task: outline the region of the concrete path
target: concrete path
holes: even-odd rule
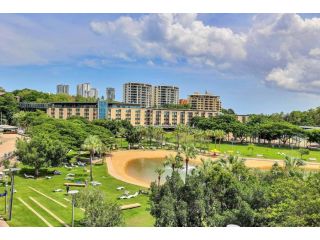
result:
[[[32,201],[45,211],[54,218],[60,223],[66,227],[69,227],[69,225],[68,225],[62,220],[48,209],[38,202],[38,201],[31,197],[29,197]]]
[[[53,227],[48,221],[35,210],[29,205],[25,202],[19,197],[18,200],[22,203],[37,216],[48,226],[51,227]]]
[[[47,195],[29,186],[30,189],[47,198],[56,203],[65,208],[67,208],[67,206],[54,199]]]
[[[0,227],[8,227],[10,226],[6,223],[7,222],[2,219],[0,219]]]

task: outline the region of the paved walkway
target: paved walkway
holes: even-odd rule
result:
[[[4,220],[0,219],[0,227],[9,227],[9,226]]]

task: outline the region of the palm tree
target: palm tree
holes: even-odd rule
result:
[[[209,147],[212,140],[212,137],[214,137],[214,131],[212,130],[205,130],[204,133],[205,139],[206,137],[207,146],[207,150],[209,150]]]
[[[155,136],[158,142],[161,146],[162,147],[163,140],[165,132],[163,129],[164,128],[158,127],[156,128],[155,129]]]
[[[305,162],[301,159],[300,159],[286,155],[285,157],[284,164],[286,166],[284,166],[287,171],[293,170],[301,166],[305,165]]]
[[[216,130],[214,131],[215,143],[215,148],[216,146],[216,141],[218,138],[219,142],[219,150],[221,146],[221,141],[224,137],[225,136],[225,132],[222,130]]]
[[[149,147],[151,147],[151,143],[153,138],[155,134],[155,127],[151,126],[148,126],[146,130],[146,135],[148,136],[149,140]]]
[[[185,144],[183,145],[182,146],[182,152],[185,156],[185,161],[186,177],[186,181],[187,179],[188,171],[188,167],[190,159],[192,159],[196,158],[197,154],[197,150],[194,145],[189,145]]]
[[[120,139],[120,148],[122,148],[122,138],[125,137],[126,131],[126,129],[122,127],[120,127],[118,132],[117,133],[117,137],[121,138]]]
[[[182,124],[178,124],[174,131],[174,135],[176,136],[177,144],[177,149],[179,149],[180,145],[180,141],[182,134],[183,136],[184,130],[184,125]]]
[[[82,146],[80,147],[84,150],[86,150],[90,152],[90,181],[93,181],[92,165],[92,161],[95,154],[101,152],[103,144],[102,143],[98,136],[94,135],[89,135],[85,140]]]
[[[181,153],[177,153],[177,155],[175,156],[171,154],[167,156],[166,156],[164,164],[164,166],[170,166],[172,168],[172,172],[173,172],[177,169],[181,169],[182,167],[182,158],[180,154]]]
[[[251,157],[252,153],[253,154],[254,149],[255,145],[253,144],[249,144],[247,148]]]
[[[232,171],[233,167],[234,166],[240,164],[244,162],[244,159],[241,159],[237,156],[231,155],[226,158],[221,158],[216,162],[214,163],[218,164],[224,168],[229,170]]]
[[[160,185],[161,177],[165,171],[163,168],[156,168],[155,173],[157,174],[158,184],[158,188]]]

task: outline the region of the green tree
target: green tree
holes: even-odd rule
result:
[[[186,178],[186,182],[187,180],[188,174],[188,170],[189,162],[190,160],[196,158],[197,154],[197,150],[194,145],[189,145],[186,144],[182,145],[182,153],[184,154],[185,158],[185,164]]]
[[[126,135],[126,139],[129,145],[129,149],[131,146],[131,144],[139,144],[141,141],[142,137],[142,133],[139,129],[135,128],[133,128],[128,131],[127,131]]]
[[[76,206],[77,206],[85,209],[84,218],[82,221],[85,226],[90,227],[110,227],[121,226],[123,223],[123,219],[121,211],[118,205],[114,202],[110,202],[106,200],[103,193],[96,188],[88,187],[80,191],[76,196]]]
[[[160,186],[161,178],[161,177],[165,172],[166,171],[162,168],[156,168],[155,173],[157,174],[158,184],[158,188]]]
[[[49,135],[44,134],[34,135],[31,139],[18,139],[16,145],[16,155],[19,161],[26,165],[34,167],[35,171],[35,176],[39,176],[39,172],[40,168],[45,167],[57,166],[66,159],[67,150],[63,144],[59,141],[51,138]]]
[[[82,149],[90,152],[90,181],[93,181],[93,175],[92,164],[93,158],[96,153],[100,153],[102,149],[103,145],[101,141],[98,136],[93,135],[89,135],[85,140],[82,146]]]
[[[302,160],[304,155],[309,155],[310,153],[310,151],[309,150],[304,148],[300,148],[298,151],[300,155],[300,157]]]

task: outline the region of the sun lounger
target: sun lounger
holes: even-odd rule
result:
[[[54,192],[62,192],[62,189],[56,189],[54,190],[52,191]]]
[[[121,186],[116,188],[118,190],[123,190],[125,188]]]
[[[35,179],[33,178],[36,178],[32,175],[28,175],[25,173],[24,172],[24,177],[27,178]]]
[[[65,180],[74,180],[74,177],[66,177]]]
[[[93,182],[90,182],[92,186],[100,186],[101,184],[102,183],[95,181],[91,181]]]
[[[51,179],[53,177],[49,176],[44,177],[47,179]]]
[[[69,173],[65,176],[72,177],[76,176],[75,175],[74,173]]]
[[[61,175],[61,172],[56,170],[52,173],[55,175]]]

